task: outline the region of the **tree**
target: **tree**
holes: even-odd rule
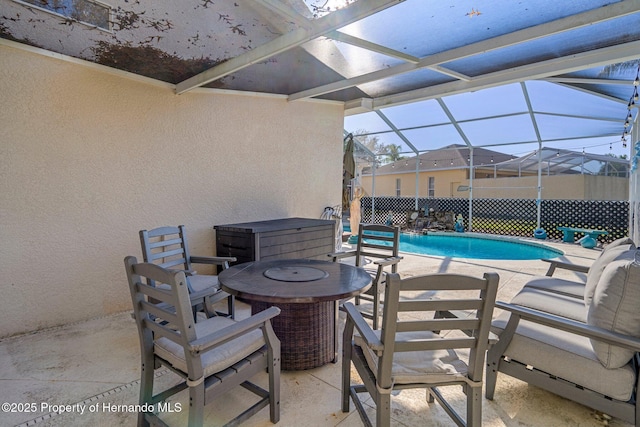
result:
[[[386,161],[388,162],[392,162],[404,159],[404,158],[405,157],[400,155],[400,150],[403,148],[399,145],[395,144],[390,144],[386,146],[385,145]]]
[[[372,136],[368,135],[368,131],[360,129],[354,133],[354,135],[360,144],[361,144],[375,154],[380,154],[382,149],[384,148],[384,144],[380,143],[378,136]]]
[[[361,129],[353,133],[354,135],[362,145],[375,154],[383,156],[380,160],[384,163],[387,163],[403,159],[404,157],[399,154],[402,146],[395,144],[390,144],[386,145],[379,141],[379,136],[371,136],[368,131]]]

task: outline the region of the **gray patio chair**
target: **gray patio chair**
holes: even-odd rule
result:
[[[450,274],[437,274],[413,277],[401,280],[399,274],[391,273],[387,278],[382,330],[372,330],[352,303],[344,304],[347,315],[343,338],[342,383],[342,412],[349,412],[349,398],[352,398],[365,426],[372,426],[358,393],[369,393],[376,405],[376,426],[390,426],[391,391],[413,388],[426,388],[428,402],[438,401],[458,426],[465,426],[465,421],[442,396],[437,387],[453,385],[462,386],[467,401],[466,414],[466,426],[480,426],[482,417],[482,380],[485,353],[488,343],[490,325],[499,279],[497,273],[487,273],[481,278]],[[351,362],[355,367],[364,384],[351,385]],[[468,364],[461,360],[456,350],[469,351]],[[462,311],[465,316],[453,316],[449,310]],[[401,293],[409,297],[400,299]]]
[[[192,267],[193,264],[206,264],[219,266],[224,269],[229,267],[229,263],[237,260],[232,257],[207,257],[190,255],[186,237],[184,224],[176,227],[170,226],[161,227],[150,230],[141,230],[139,233],[144,262],[153,263],[167,269],[184,271],[187,276],[187,283],[194,311],[203,310],[208,317],[215,315],[213,304],[227,298],[227,313],[230,317],[234,318],[235,301],[233,296],[225,292],[221,291],[217,276],[213,275],[198,274]]]
[[[366,268],[372,276],[372,286],[366,293],[355,298],[355,304],[360,306],[360,299],[370,301],[373,305],[371,313],[361,309],[363,317],[372,319],[374,329],[378,329],[382,302],[381,294],[383,293],[385,280],[388,272],[396,273],[398,263],[403,259],[399,254],[399,240],[400,230],[398,226],[391,226],[361,223],[359,226],[356,250],[345,252],[340,252],[329,254],[333,261],[345,260],[352,257],[356,266]],[[366,266],[373,258],[373,268]]]
[[[496,307],[505,311],[492,322],[492,332],[500,336],[498,343],[490,348],[487,357],[486,384],[486,398],[494,399],[498,371],[640,427],[640,407],[637,403],[637,392],[640,388],[639,374],[640,350],[640,252],[630,248],[625,254],[616,256],[602,270],[592,292],[584,285],[585,291],[582,297],[559,292],[557,288],[525,287],[509,303],[497,302]]]
[[[141,351],[141,361],[140,406],[152,406],[185,389],[189,388],[189,403],[188,426],[202,426],[204,405],[239,385],[257,395],[258,401],[231,421],[228,425],[237,425],[265,407],[270,405],[270,421],[276,424],[279,420],[280,378],[280,343],[273,331],[270,319],[278,315],[280,310],[275,306],[241,321],[217,315],[194,324],[185,273],[168,270],[150,263],[138,263],[135,257],[129,256],[124,259],[133,305],[135,320],[138,328]],[[154,371],[164,365],[183,379],[180,383],[154,395]],[[154,412],[140,412],[138,418],[138,426],[165,425]],[[269,376],[269,392],[247,381],[266,369]],[[150,286],[148,280],[168,285],[162,288]]]

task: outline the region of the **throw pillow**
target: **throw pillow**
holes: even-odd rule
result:
[[[633,260],[618,260],[612,262],[604,269],[594,293],[592,301],[588,309],[587,320],[588,324],[612,331],[636,337],[640,337],[640,288],[640,262]],[[621,367],[628,363],[634,355],[634,351],[604,343],[592,339],[591,344],[600,362],[607,368],[613,369]]]
[[[616,260],[622,259],[626,260],[633,259],[635,251],[633,247],[628,244],[621,245],[617,245],[611,248],[607,247],[593,263],[588,272],[585,285],[584,298],[585,305],[588,307],[591,303],[596,287],[599,282],[604,269],[612,262]]]

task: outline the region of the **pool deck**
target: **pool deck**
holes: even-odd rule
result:
[[[134,426],[137,415],[118,405],[132,405],[138,402],[139,352],[137,331],[129,311],[0,340],[0,397],[4,403],[36,403],[36,412],[4,412],[0,414],[0,425],[43,426]],[[617,419],[607,421],[590,409],[514,379],[499,374],[494,401],[483,400],[483,426],[579,426],[583,427],[610,426],[630,426]],[[361,422],[352,405],[349,414],[340,411],[340,362],[307,371],[281,373],[281,420],[277,426],[362,426]],[[487,271],[496,271],[500,276],[498,300],[508,301],[533,275],[544,275],[548,265],[540,260],[520,261],[459,259],[443,257],[402,254],[404,258],[399,265],[399,272],[404,277],[430,273],[450,272],[480,276]],[[392,426],[451,426],[451,421],[439,405],[426,403],[423,391],[407,390],[392,396]],[[238,388],[207,407],[205,415],[205,425],[220,425],[247,406],[246,392]],[[584,249],[580,245],[557,242],[545,243],[566,253],[560,258],[589,266],[599,253],[599,249]],[[182,405],[183,411],[165,414],[164,419],[171,425],[186,425],[188,396],[183,391],[176,398]],[[272,425],[268,420],[268,409],[266,408],[242,425],[264,427]],[[458,387],[442,390],[460,408],[465,398]],[[55,415],[47,405],[75,404],[76,412]],[[156,382],[166,385],[175,382],[174,374],[160,370]],[[239,302],[239,317],[249,315],[249,308]],[[267,378],[265,373],[257,382],[264,385]],[[86,405],[84,413],[77,412],[81,405]],[[568,278],[578,273],[562,272]]]

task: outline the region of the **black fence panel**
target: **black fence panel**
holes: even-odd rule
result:
[[[599,239],[604,242],[609,242],[618,238],[628,236],[629,230],[629,201],[594,201],[572,200],[546,200],[541,203],[544,214],[541,218],[541,226],[546,229],[551,238],[562,238],[562,233],[555,228],[559,226],[592,229],[606,230],[609,234]]]
[[[516,236],[533,236],[533,232],[536,227],[537,209],[535,200],[527,199],[473,199],[473,211],[472,228],[474,232]]]
[[[416,208],[415,198],[401,197],[375,197],[375,217],[372,221],[372,199],[368,197],[361,198],[362,216],[363,222],[381,223],[385,223],[390,213],[393,219],[394,224],[403,225],[407,219],[407,215],[416,210],[420,210],[427,212],[432,208],[436,211],[454,211],[456,215],[461,213],[465,218],[468,214],[468,199],[454,198],[419,198],[418,203]]]
[[[550,239],[562,239],[562,233],[556,227],[565,226],[579,228],[605,230],[609,234],[598,238],[600,242],[607,243],[621,237],[628,236],[629,230],[629,201],[558,200],[543,200],[540,205],[541,215],[541,228],[545,229]],[[473,232],[515,236],[532,237],[536,227],[537,205],[535,199],[473,199]],[[407,215],[416,210],[416,199],[409,197],[376,197],[374,202],[375,212],[372,218],[372,197],[363,197],[361,201],[363,222],[384,223],[391,213],[394,224],[403,225],[407,220]],[[469,200],[465,198],[418,198],[417,210],[427,212],[431,209],[438,211],[452,211],[463,216],[465,227],[469,227]]]

